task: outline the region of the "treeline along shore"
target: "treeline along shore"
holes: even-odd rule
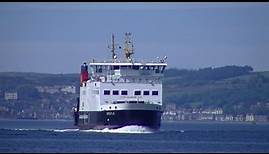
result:
[[[169,68],[164,72],[163,85],[163,101],[164,109],[163,120],[201,120],[244,121],[268,121],[269,111],[269,71],[260,72],[254,71],[251,66],[233,66],[216,67],[216,68],[211,67],[198,69],[185,69]],[[72,107],[76,106],[76,100],[79,95],[79,90],[80,74],[55,74],[33,73],[11,72],[0,72],[0,118],[29,119],[72,119]]]

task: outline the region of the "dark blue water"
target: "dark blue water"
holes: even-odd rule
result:
[[[269,152],[269,124],[234,123],[226,123],[190,122],[185,122],[163,123],[159,132],[153,133],[137,133],[133,134],[127,133],[93,132],[78,131],[73,125],[73,121],[47,121],[25,120],[0,120],[0,152]]]

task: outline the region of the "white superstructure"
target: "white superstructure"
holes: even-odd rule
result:
[[[96,111],[109,110],[134,109],[152,106],[155,105],[162,106],[162,87],[161,78],[163,74],[163,71],[166,65],[165,63],[148,63],[144,64],[138,63],[126,63],[117,62],[113,63],[89,63],[89,69],[92,70],[89,74],[90,78],[87,82],[83,83],[83,85],[80,89],[81,96],[80,99],[80,111]],[[157,109],[161,109],[161,107],[157,107]]]

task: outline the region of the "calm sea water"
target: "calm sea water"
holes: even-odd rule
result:
[[[104,130],[100,131],[95,131],[91,130],[87,131],[80,131],[74,127],[72,121],[49,121],[27,120],[0,120],[0,152],[269,152],[269,124],[234,123],[184,122],[164,122],[159,132],[149,133],[146,129],[136,126],[127,127],[119,130],[113,131]],[[130,131],[136,133],[125,133]]]

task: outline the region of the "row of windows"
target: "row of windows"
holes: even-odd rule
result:
[[[155,70],[157,74],[158,73],[161,72],[162,74],[166,66],[143,66],[135,65],[127,66],[123,65],[123,66],[116,65],[112,66],[108,66],[96,65],[95,67],[91,66],[90,68],[95,69],[95,72],[98,73],[102,73],[102,71],[103,69],[108,70],[119,70],[120,68],[124,69],[122,68],[127,68],[137,70]]]
[[[113,95],[119,95],[119,90],[112,90],[112,96]],[[126,90],[121,90],[121,95],[128,95],[128,91]],[[111,90],[110,92],[110,90],[104,90],[104,95],[110,95]],[[141,95],[141,91],[137,90],[135,92],[134,90],[134,95],[139,96],[137,95]],[[150,95],[150,91],[144,90],[143,93],[143,95]],[[158,91],[152,91],[151,95],[158,95]]]
[[[113,104],[117,104],[128,103],[144,103],[144,101],[114,101]]]

